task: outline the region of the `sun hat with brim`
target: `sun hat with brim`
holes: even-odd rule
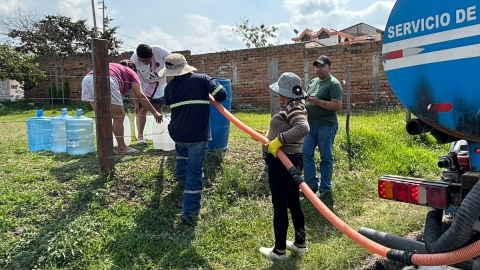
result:
[[[307,95],[302,89],[301,85],[301,81],[300,77],[293,73],[289,72],[284,72],[280,77],[277,82],[270,85],[270,89],[275,92],[282,96],[296,100],[305,98]]]
[[[163,76],[178,76],[193,72],[198,70],[195,67],[188,65],[187,61],[183,55],[177,53],[173,53],[173,54],[168,55],[165,60],[165,67],[159,71],[158,75],[162,77]]]

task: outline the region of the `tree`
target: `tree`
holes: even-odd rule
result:
[[[236,28],[232,28],[232,32],[233,31],[240,36],[241,36],[247,48],[257,48],[271,46],[274,44],[268,43],[267,38],[277,38],[275,33],[278,29],[278,27],[272,26],[268,26],[262,23],[259,27],[257,26],[249,26],[249,20],[245,18],[241,19],[242,23],[241,25],[236,24]]]
[[[23,55],[15,49],[12,45],[7,43],[0,45],[0,79],[11,79],[23,82],[24,86],[24,90],[28,90],[33,88],[37,86],[38,82],[46,79],[45,72],[38,68],[39,64],[34,62],[35,55]]]
[[[95,35],[95,30],[86,26],[86,19],[75,21],[70,17],[58,14],[56,15],[40,15],[33,13],[27,13],[19,10],[16,14],[4,15],[0,15],[0,34],[5,34],[10,38],[16,42],[17,50],[24,54],[28,54],[32,53],[38,56],[51,55],[60,55],[67,56],[91,51],[91,40]],[[118,49],[123,42],[115,37],[116,31],[118,27],[111,27],[104,33],[99,33],[99,36],[108,40],[109,44],[109,54],[118,55]],[[18,18],[15,16],[20,16],[24,21],[21,23],[17,22]]]

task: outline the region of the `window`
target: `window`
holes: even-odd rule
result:
[[[303,42],[310,41],[311,40],[310,36],[306,35],[304,35],[301,40]]]
[[[338,43],[341,43],[341,37],[340,36],[336,36],[338,37]]]
[[[318,39],[325,39],[330,37],[330,35],[328,33],[324,32],[323,32],[319,35]]]

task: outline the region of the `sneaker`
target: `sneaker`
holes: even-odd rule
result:
[[[273,252],[274,246],[273,248],[261,247],[259,250],[262,255],[269,259],[274,260],[282,261],[288,259],[288,257],[286,253],[280,255]]]
[[[291,251],[299,255],[300,256],[304,255],[308,250],[308,247],[303,248],[297,247],[294,243],[294,242],[287,240],[286,243],[286,248]]]

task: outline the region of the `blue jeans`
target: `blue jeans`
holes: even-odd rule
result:
[[[333,167],[334,161],[332,153],[335,136],[338,129],[338,125],[330,126],[320,126],[310,125],[310,132],[304,139],[303,148],[302,146],[303,153],[304,173],[305,181],[310,188],[318,188],[319,180],[316,174],[317,173],[314,157],[315,150],[317,145],[320,153],[320,184],[319,188],[320,192],[327,192],[331,191],[332,187],[331,181],[333,173]]]
[[[184,218],[190,218],[200,212],[200,208],[202,191],[204,174],[203,171],[203,166],[205,159],[208,145],[208,141],[200,141],[202,142],[190,143],[175,142],[176,156],[176,175],[179,183],[185,184],[185,187],[183,195],[183,204],[182,209]]]

